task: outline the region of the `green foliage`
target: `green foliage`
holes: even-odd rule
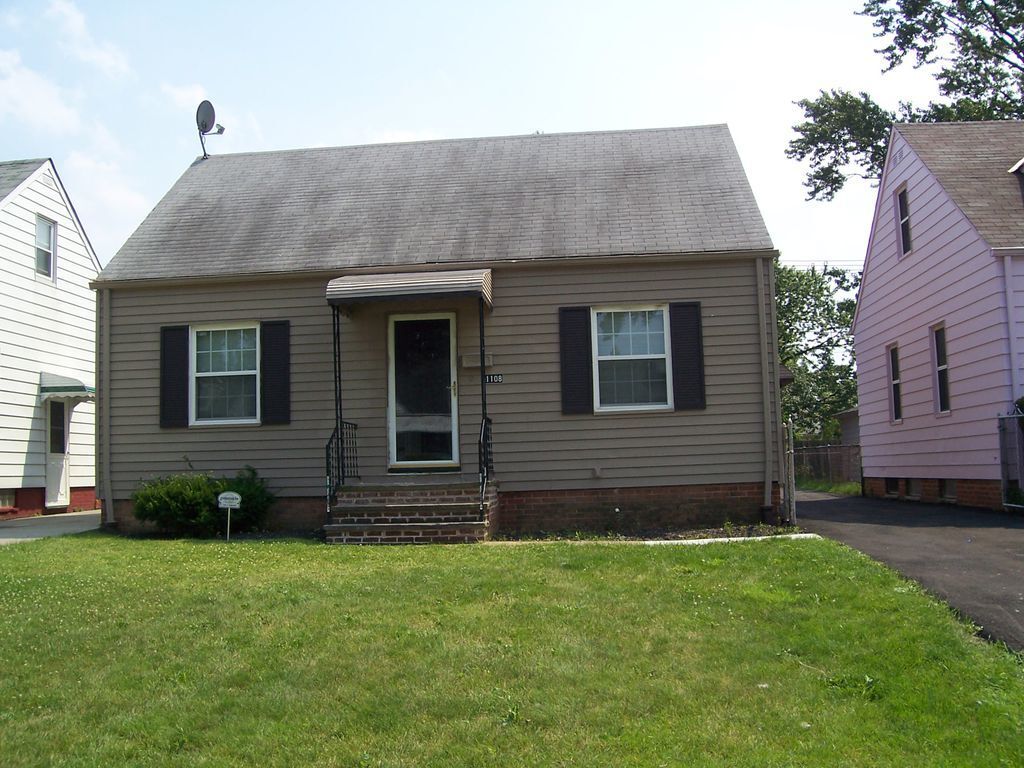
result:
[[[794,380],[782,392],[783,419],[793,421],[798,436],[814,435],[828,439],[839,435],[839,425],[833,414],[854,407],[857,401],[852,325],[856,302],[853,293],[859,287],[860,275],[833,267],[802,269],[777,263],[776,276],[779,349],[781,362],[793,373]]]
[[[840,482],[798,476],[795,480],[796,487],[801,490],[824,492],[839,496],[860,496],[862,492],[860,484],[852,481],[838,481]]]
[[[805,184],[809,191],[809,199],[831,199],[850,176],[874,179],[879,178],[884,162],[888,132],[896,116],[876,104],[866,92],[856,94],[840,90],[821,90],[817,99],[802,99],[796,103],[803,109],[806,121],[793,128],[799,136],[791,141],[786,151],[786,156],[800,161],[807,160],[810,165]]]
[[[919,107],[902,102],[897,110],[888,110],[875,103],[868,94],[838,90],[820,91],[818,97],[797,102],[804,112],[805,121],[793,127],[798,136],[790,142],[785,154],[792,159],[811,163],[805,182],[810,199],[831,200],[850,176],[878,179],[882,171],[889,126],[894,122],[950,122],[1024,118],[1024,0],[867,0],[860,14],[873,18],[877,36],[887,42],[879,51],[889,71],[911,58],[915,67],[933,66],[941,100]]]
[[[223,533],[226,525],[226,511],[218,508],[217,496],[224,491],[234,491],[241,495],[240,509],[232,511],[232,531],[259,530],[275,497],[252,467],[248,466],[234,478],[215,478],[205,474],[177,474],[145,482],[132,496],[135,516],[140,520],[154,523],[161,531],[193,537],[212,537]]]

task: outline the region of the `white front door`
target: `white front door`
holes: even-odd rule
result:
[[[47,416],[46,451],[46,490],[45,503],[47,507],[60,507],[69,505],[68,429],[70,410],[65,400],[51,399],[46,402]]]
[[[389,467],[404,469],[450,469],[459,465],[455,314],[450,312],[393,316],[389,318],[389,387],[388,410],[389,440]]]

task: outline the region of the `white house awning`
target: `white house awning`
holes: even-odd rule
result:
[[[74,378],[42,371],[40,375],[40,401],[44,402],[50,399],[64,399],[80,401],[95,401],[95,388],[87,386],[82,382]]]
[[[491,285],[491,269],[404,273],[348,275],[331,280],[327,285],[326,297],[330,305],[348,305],[374,301],[457,296],[481,296],[488,306],[492,306]]]

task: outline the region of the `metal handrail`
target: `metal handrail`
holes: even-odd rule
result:
[[[347,478],[359,477],[357,446],[356,435],[357,425],[351,422],[342,421],[339,428],[334,429],[325,447],[328,517],[338,490],[344,485]]]
[[[483,516],[487,485],[493,473],[492,428],[492,420],[488,417],[484,417],[481,422],[478,444],[478,456],[480,503],[479,509]]]

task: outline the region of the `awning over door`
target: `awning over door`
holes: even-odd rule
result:
[[[87,386],[82,382],[74,378],[46,372],[40,372],[40,402],[56,398],[83,401],[95,401],[95,388]]]
[[[491,269],[475,270],[356,275],[345,276],[333,279],[327,284],[326,297],[329,304],[341,306],[375,301],[457,296],[480,296],[490,307],[492,303],[491,290]]]

